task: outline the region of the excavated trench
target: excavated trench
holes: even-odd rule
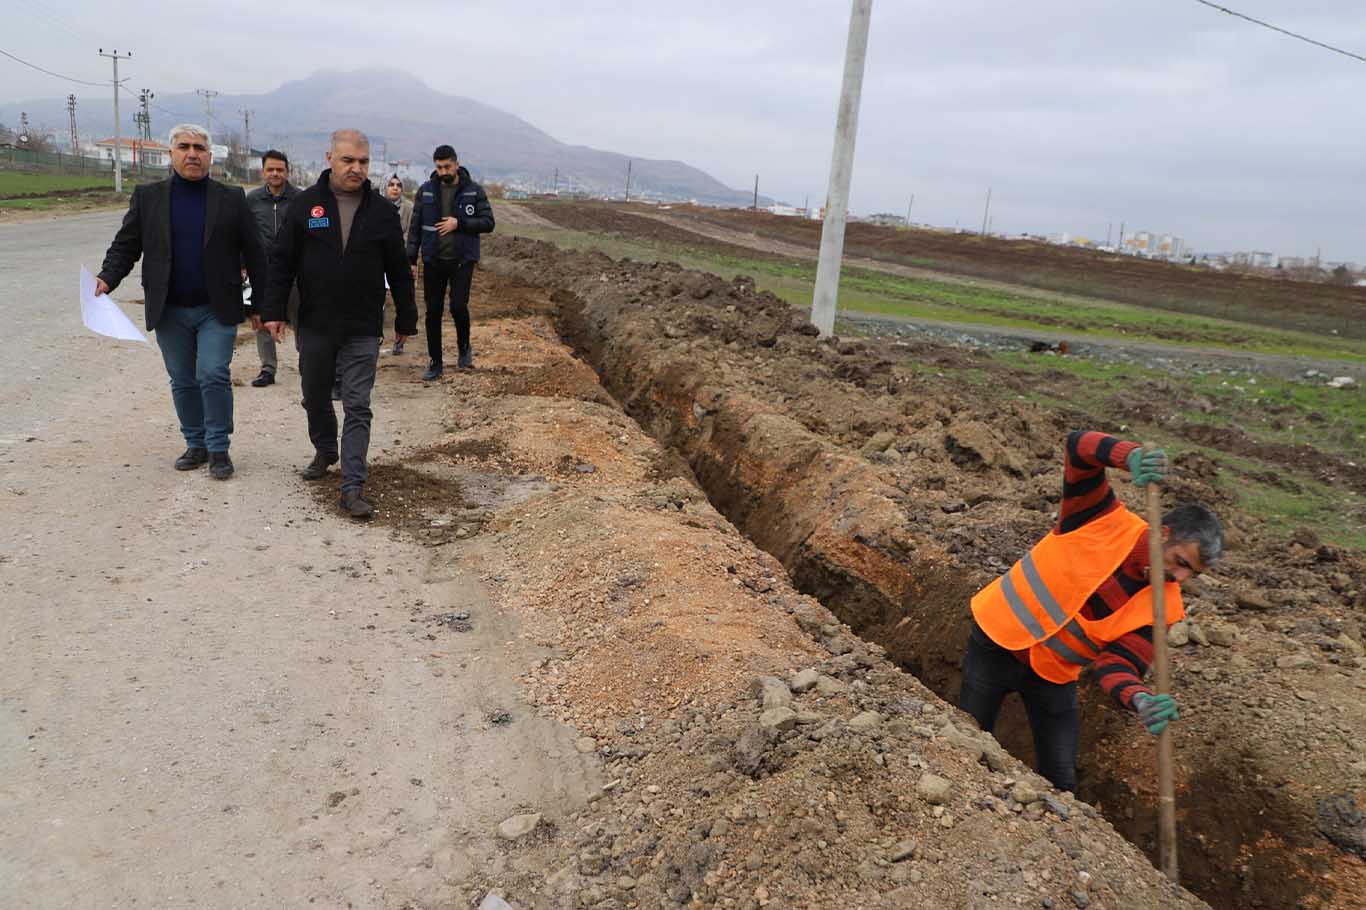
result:
[[[868,463],[716,377],[701,376],[684,352],[663,353],[646,338],[632,343],[610,314],[598,313],[569,277],[557,288],[542,266],[527,269],[506,262],[521,279],[553,287],[561,337],[597,371],[604,385],[647,432],[686,461],[713,505],[754,542],[780,560],[799,589],[819,599],[859,635],[886,648],[889,656],[951,703],[956,701],[961,653],[968,634],[967,600],[993,572],[905,532],[904,495],[889,489]],[[1218,736],[1184,744],[1177,772],[1182,883],[1217,909],[1295,907],[1314,894],[1321,866],[1315,846],[1313,818],[1282,793],[1252,752],[1238,752]],[[1134,736],[1132,718],[1109,705],[1095,686],[1084,686],[1079,796],[1098,806],[1113,826],[1153,858],[1157,855],[1154,750],[1146,738]],[[1027,763],[1034,759],[1022,710],[1011,700],[996,735],[1005,746]]]

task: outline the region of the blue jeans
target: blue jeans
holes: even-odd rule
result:
[[[1001,705],[1007,693],[1018,692],[1024,704],[1033,735],[1040,773],[1060,790],[1076,791],[1076,764],[1079,730],[1079,714],[1076,683],[1058,684],[1044,679],[1010,652],[993,642],[974,622],[970,639],[964,656],[959,707],[973,716],[984,731],[992,732]]]
[[[156,338],[170,380],[174,405],[187,446],[193,448],[204,448],[211,452],[227,452],[233,427],[233,402],[230,378],[230,364],[236,339],[236,326],[224,325],[213,314],[209,305],[190,308],[167,305],[155,329]]]

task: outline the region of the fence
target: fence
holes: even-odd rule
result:
[[[0,148],[0,167],[11,169],[60,174],[107,174],[112,182],[114,163],[110,158],[75,155],[59,152],[45,152],[15,147]],[[140,161],[137,165],[124,161],[122,165],[123,174],[130,177],[151,173],[155,175],[164,174],[166,165],[156,165],[145,168]]]

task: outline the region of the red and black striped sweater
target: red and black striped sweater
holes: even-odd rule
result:
[[[1074,431],[1067,438],[1063,490],[1058,523],[1053,532],[1065,534],[1121,506],[1107,479],[1106,468],[1126,468],[1126,458],[1141,445],[1095,431]],[[1107,644],[1092,664],[1096,683],[1125,707],[1132,709],[1131,697],[1138,692],[1152,693],[1141,681],[1153,658],[1152,629],[1146,626]],[[1116,570],[1089,598],[1083,608],[1082,616],[1094,620],[1102,619],[1121,607],[1138,592],[1148,586],[1147,570],[1149,563],[1147,536],[1137,541],[1133,550]]]

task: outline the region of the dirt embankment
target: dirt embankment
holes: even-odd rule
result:
[[[519,240],[491,243],[490,264],[509,275],[561,289],[558,326],[600,373],[608,389],[649,433],[686,458],[714,505],[757,544],[780,560],[795,583],[945,698],[955,696],[970,594],[1005,568],[1050,526],[1058,495],[1062,440],[1082,415],[1048,413],[1026,402],[974,402],[921,367],[970,354],[926,344],[885,346],[856,341],[822,342],[787,305],[738,278],[732,282],[663,264],[624,263]],[[1210,482],[1219,466],[1195,457],[1179,465],[1172,498],[1201,499],[1222,510],[1233,550],[1216,572],[1191,587],[1175,674],[1183,715],[1177,732],[1182,879],[1217,907],[1363,907],[1366,869],[1359,856],[1364,822],[1352,807],[1366,786],[1366,677],[1359,619],[1366,602],[1366,561],[1305,537],[1286,543],[1234,509]],[[1129,838],[1151,853],[1155,846],[1153,745],[1132,719],[1085,685],[1082,790]],[[1004,721],[1000,737],[1018,756],[1030,757],[1019,715]],[[1118,429],[1112,416],[1089,421],[1097,429]]]
[[[857,638],[817,601],[794,590],[777,560],[740,535],[699,490],[686,463],[646,434],[602,388],[595,373],[561,342],[554,315],[559,294],[481,269],[474,294],[476,372],[448,374],[443,436],[417,450],[394,452],[404,471],[376,459],[381,522],[424,544],[451,545],[463,565],[484,578],[498,606],[519,618],[521,635],[548,652],[523,678],[531,702],[577,729],[579,750],[600,756],[606,782],[600,797],[569,817],[532,816],[505,833],[503,861],[464,880],[460,896],[475,901],[494,888],[523,909],[702,907],[787,910],[834,907],[869,908],[1103,907],[1149,909],[1204,906],[1191,894],[1172,887],[1090,807],[1049,788],[873,646]],[[434,636],[458,633],[471,618],[454,615]]]

